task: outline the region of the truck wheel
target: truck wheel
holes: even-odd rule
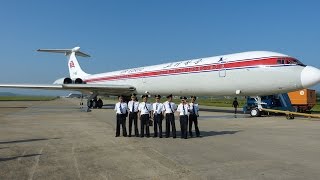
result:
[[[253,108],[252,110],[251,108],[250,115],[253,117],[257,117],[261,116],[261,113],[259,109],[257,108]]]

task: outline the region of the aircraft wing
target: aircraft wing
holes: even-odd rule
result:
[[[89,93],[96,92],[101,95],[118,95],[122,94],[125,95],[129,95],[135,91],[135,87],[128,85],[122,85],[102,84],[0,84],[0,88],[13,88],[30,89],[34,89],[55,90],[63,90],[80,91],[80,92],[88,94]]]

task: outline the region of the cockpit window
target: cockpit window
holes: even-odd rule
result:
[[[293,64],[301,66],[305,66],[303,67],[307,66],[303,64],[303,63],[296,59],[292,58],[278,58],[277,60],[277,64]]]

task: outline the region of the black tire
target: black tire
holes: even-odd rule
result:
[[[98,101],[97,100],[93,100],[92,105],[93,109],[96,109],[98,106]]]
[[[88,108],[92,108],[93,106],[93,101],[91,100],[87,102],[87,104]]]
[[[261,113],[259,109],[257,108],[253,108],[252,110],[251,108],[250,115],[253,117],[260,117],[261,115]]]
[[[103,106],[103,101],[102,100],[98,100],[97,104],[98,102],[97,106],[98,104],[98,108],[101,109]]]

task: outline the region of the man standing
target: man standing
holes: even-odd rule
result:
[[[187,98],[185,97],[180,97],[181,101],[181,102],[178,106],[177,111],[179,112],[180,118],[181,135],[181,138],[187,139],[188,133],[187,134],[188,118],[189,110],[189,106],[186,101]]]
[[[116,130],[116,137],[119,137],[120,135],[120,123],[122,126],[123,136],[125,137],[127,136],[126,125],[126,117],[127,109],[127,105],[124,101],[123,103],[123,97],[121,94],[118,98],[119,102],[115,104],[115,106],[114,110],[115,110],[117,115],[116,116],[117,121]]]
[[[152,105],[146,101],[148,100],[148,95],[143,95],[142,98],[143,100],[144,101],[139,104],[139,119],[141,120],[140,123],[141,124],[140,137],[144,137],[144,128],[146,128],[146,137],[150,137],[149,127],[151,114],[152,109]]]
[[[136,94],[132,94],[131,99],[132,100],[128,102],[128,107],[130,112],[129,115],[129,137],[131,137],[132,131],[132,124],[134,124],[134,128],[135,136],[138,137],[139,137],[138,124],[137,120],[138,116],[138,112],[139,102],[137,101]]]
[[[194,122],[196,135],[198,137],[200,137],[200,132],[198,126],[198,119],[197,119],[199,116],[199,105],[195,102],[196,100],[196,96],[191,96],[191,103],[189,103],[190,110],[188,111],[190,112],[189,119],[189,133],[190,137],[193,137],[192,130],[192,125]]]
[[[237,107],[239,106],[238,100],[237,102],[237,97],[235,97],[233,103],[233,107],[235,108],[234,113],[236,118],[237,111]]]
[[[166,138],[170,137],[170,123],[172,127],[172,134],[173,138],[176,138],[176,133],[175,120],[174,113],[176,109],[176,107],[175,103],[172,102],[172,94],[167,96],[167,101],[163,104],[164,106],[166,122]]]
[[[156,101],[157,102],[153,103],[153,111],[154,127],[154,137],[157,137],[158,135],[158,126],[159,128],[159,138],[162,138],[162,121],[163,113],[162,111],[164,110],[163,105],[160,101],[161,96],[160,95],[156,95],[155,97]]]

